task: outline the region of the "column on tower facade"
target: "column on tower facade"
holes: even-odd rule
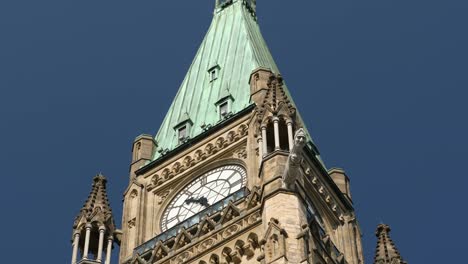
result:
[[[262,132],[262,136],[263,140],[262,139],[263,145],[263,157],[265,157],[268,151],[267,144],[267,130],[266,126],[262,126],[261,128]]]
[[[259,136],[257,142],[258,142],[259,152],[259,161],[260,165],[263,159],[264,154],[263,143],[263,137],[261,136]]]
[[[100,226],[102,227],[99,227],[99,238],[98,253],[96,261],[99,262],[103,261],[102,260],[102,257],[104,241],[104,237],[106,228],[104,226]]]
[[[275,150],[279,150],[280,148],[280,144],[279,127],[279,119],[278,117],[274,117],[273,120],[274,126],[274,130],[275,146]]]
[[[289,146],[289,148],[291,151],[294,145],[293,123],[292,120],[288,120],[287,122],[288,134]]]
[[[110,264],[111,260],[111,254],[112,248],[113,238],[111,235],[108,239],[107,248],[106,256],[106,260],[105,264]]]
[[[77,231],[74,235],[73,247],[72,260],[71,264],[75,264],[77,263],[78,251],[80,235],[79,231],[78,233]]]
[[[89,249],[90,238],[92,225],[91,224],[87,224],[86,226],[86,230],[85,243],[83,253],[83,259],[88,259]]]

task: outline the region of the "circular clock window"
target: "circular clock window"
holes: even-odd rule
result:
[[[207,172],[198,177],[182,189],[170,203],[163,213],[161,225],[163,232],[170,228],[198,213],[219,201],[238,191],[246,185],[246,172],[244,168],[238,165],[226,165]]]

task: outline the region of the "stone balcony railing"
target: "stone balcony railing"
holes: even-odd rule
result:
[[[154,249],[157,243],[166,241],[173,237],[175,237],[179,234],[182,229],[187,229],[200,223],[205,218],[221,211],[231,203],[235,203],[239,201],[243,198],[249,195],[249,189],[243,188],[220,201],[216,203],[197,214],[191,217],[150,240],[141,245],[134,250],[134,255],[144,256],[148,252]]]

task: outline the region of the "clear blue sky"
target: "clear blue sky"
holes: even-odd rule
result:
[[[409,0],[313,1],[258,0],[259,21],[266,40],[328,167],[340,166],[346,169],[352,181],[353,196],[362,228],[367,263],[371,263],[375,245],[374,229],[382,221],[393,226],[392,235],[404,257],[411,263],[458,263],[462,252],[466,251],[467,230],[462,220],[468,217],[465,193],[468,182],[465,169],[468,147],[467,100],[468,66],[468,3],[464,1]],[[127,183],[131,144],[134,138],[141,133],[155,134],[210,23],[214,0],[180,1],[132,1],[2,0],[0,6],[0,158],[3,191],[0,193],[2,214],[0,218],[2,263],[25,262],[27,257],[37,263],[69,263],[71,256],[70,242],[72,223],[89,192],[92,176],[102,171],[110,180],[108,188],[115,216],[120,227],[122,195]]]

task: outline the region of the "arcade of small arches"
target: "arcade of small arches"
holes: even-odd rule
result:
[[[261,124],[260,128],[261,132],[257,139],[259,147],[259,155],[262,159],[270,153],[281,150],[284,151],[288,151],[292,150],[294,143],[294,123],[292,119],[288,117],[280,116],[273,116],[266,119],[266,121]]]
[[[252,259],[254,263],[259,263],[254,259],[255,255],[255,251],[260,250],[260,242],[256,233],[250,233],[246,241],[241,240],[237,240],[233,247],[225,247],[219,252],[220,254],[215,253],[208,255],[202,260],[195,263],[202,264],[212,264],[231,263],[236,264],[245,263]]]

